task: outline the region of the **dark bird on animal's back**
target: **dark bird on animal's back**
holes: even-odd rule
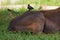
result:
[[[33,9],[34,9],[32,6],[31,7],[29,3],[27,9],[28,7],[29,11]]]

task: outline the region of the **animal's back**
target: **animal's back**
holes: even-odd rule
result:
[[[45,18],[43,14],[39,12],[33,11],[34,12],[30,11],[31,12],[24,12],[26,13],[16,18],[10,22],[10,28],[9,26],[10,30],[12,26],[12,30],[14,28],[15,31],[23,31],[27,30],[28,32],[28,30],[34,32],[32,33],[36,33],[43,32],[43,30]]]

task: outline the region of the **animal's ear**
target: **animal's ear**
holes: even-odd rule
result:
[[[40,5],[39,10],[42,10],[42,6],[41,7]]]

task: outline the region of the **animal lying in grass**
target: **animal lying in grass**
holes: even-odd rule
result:
[[[60,7],[58,8],[53,10],[49,10],[37,11],[28,11],[23,14],[23,15],[16,18],[11,21],[9,25],[8,30],[13,31],[20,31],[21,32],[26,31],[36,33],[43,33],[41,32],[48,33],[52,33],[56,32],[60,30]]]
[[[43,31],[44,23],[45,19],[43,14],[41,12],[37,12],[36,11],[32,12],[25,12],[23,15],[16,18],[11,21],[8,28],[9,31],[18,31],[23,32],[24,31],[36,33],[42,33]]]

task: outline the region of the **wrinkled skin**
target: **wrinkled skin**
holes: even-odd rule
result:
[[[59,26],[54,22],[48,19],[46,19],[46,20],[43,32],[46,33],[53,33],[59,31]]]
[[[12,20],[9,25],[8,30],[11,31],[18,31],[23,32],[24,31],[36,33],[42,33],[43,31],[44,26],[45,18],[43,14],[44,13],[38,12],[34,12],[36,11],[31,12],[27,11],[29,12],[26,12],[22,15]]]
[[[52,10],[45,10],[40,12],[43,12],[46,19],[44,30],[45,33],[51,33],[56,32],[60,30],[60,6],[59,8]]]

